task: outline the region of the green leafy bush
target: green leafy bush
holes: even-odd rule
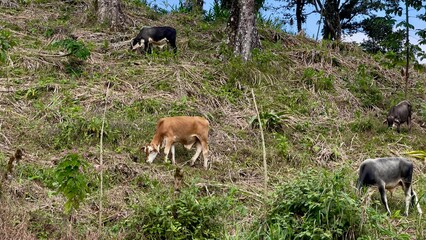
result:
[[[279,133],[277,133],[273,136],[275,136],[277,141],[277,146],[279,150],[279,151],[283,156],[287,156],[289,150],[290,144],[288,138],[286,136]]]
[[[80,76],[82,72],[81,67],[83,63],[83,61],[87,60],[90,56],[90,52],[89,50],[82,41],[78,41],[73,39],[63,39],[65,40],[58,41],[53,43],[52,46],[54,47],[61,48],[65,49],[68,53],[67,52],[68,61],[66,65],[65,66],[66,71],[71,74],[78,76]]]
[[[264,129],[271,131],[278,131],[282,130],[282,121],[284,118],[284,112],[276,112],[273,110],[269,112],[263,112],[259,113],[260,120]],[[257,115],[255,115],[250,119],[249,124],[253,127],[259,127],[259,120]]]
[[[381,226],[385,218],[370,208],[366,212],[369,221],[363,218],[364,214],[360,203],[355,197],[355,193],[350,186],[349,170],[342,169],[331,173],[325,170],[321,171],[312,170],[301,173],[292,181],[277,188],[270,203],[265,217],[256,223],[250,235],[249,239],[357,239],[360,237],[374,237],[379,232],[385,236],[397,236],[393,232],[386,229]]]
[[[63,194],[67,200],[64,206],[65,213],[69,213],[73,210],[77,210],[81,202],[83,202],[86,196],[89,191],[88,183],[88,179],[84,173],[84,171],[88,166],[87,162],[83,159],[77,154],[71,153],[62,158],[60,162],[54,171],[55,183],[57,187],[57,192]]]
[[[73,39],[63,39],[65,40],[61,40],[54,43],[53,44],[54,47],[61,47],[67,50],[69,56],[71,56],[81,60],[87,60],[90,55],[90,52],[86,47],[82,41],[78,41]]]
[[[200,196],[200,192],[197,188],[184,189],[175,199],[169,197],[165,199],[164,195],[156,197],[135,207],[135,213],[133,217],[128,219],[124,222],[127,234],[126,239],[217,239],[221,239],[224,233],[225,222],[220,219],[226,216],[227,212],[231,207],[232,196],[227,198],[216,196]]]

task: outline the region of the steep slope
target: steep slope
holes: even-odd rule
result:
[[[194,154],[178,146],[176,155],[179,165],[183,166],[185,188],[197,188],[199,192],[183,196],[207,196],[219,202],[231,198],[228,204],[245,210],[221,217],[227,224],[221,236],[236,237],[248,230],[253,223],[263,216],[263,172],[260,134],[251,118],[256,115],[250,89],[254,90],[263,120],[267,125],[266,144],[271,193],[278,185],[289,182],[308,169],[325,169],[330,172],[345,168],[348,189],[355,184],[357,165],[367,157],[402,155],[405,151],[426,149],[425,127],[426,113],[426,78],[424,74],[412,71],[409,96],[415,110],[415,119],[410,133],[404,124],[401,135],[389,129],[382,122],[391,106],[404,99],[403,81],[398,68],[387,68],[383,57],[366,55],[356,45],[313,41],[300,36],[288,35],[267,24],[259,25],[264,50],[254,52],[252,61],[245,63],[233,56],[226,44],[225,22],[206,22],[200,17],[182,13],[160,14],[134,1],[125,1],[124,11],[133,24],[121,33],[109,31],[106,27],[95,23],[91,5],[85,1],[74,1],[74,5],[62,1],[40,0],[22,4],[15,8],[0,7],[0,25],[9,32],[17,45],[8,51],[11,61],[6,65],[1,65],[0,138],[2,176],[10,155],[18,148],[24,149],[24,159],[15,168],[12,179],[2,182],[1,230],[10,239],[20,235],[22,239],[43,238],[55,239],[70,238],[149,238],[145,232],[135,237],[135,223],[143,213],[138,212],[138,205],[153,206],[160,199],[167,203],[176,197],[172,192],[174,167],[157,159],[153,165],[147,165],[139,151],[141,145],[151,140],[157,119],[165,116],[200,115],[208,118],[211,124],[210,143],[211,169],[205,172],[200,161],[192,168],[184,164]],[[52,195],[55,185],[54,170],[59,160],[71,152],[79,153],[89,164],[87,172],[92,191],[74,215],[74,232],[69,231],[67,215],[62,212],[65,200],[61,195]],[[129,41],[142,27],[149,25],[170,25],[178,30],[178,56],[167,51],[157,51],[150,57],[128,51]],[[101,134],[104,107],[106,111],[105,135],[103,149],[105,191],[103,209],[104,232],[97,233],[97,215],[99,211],[99,173],[95,169],[100,162],[99,138]],[[425,235],[425,226],[414,213],[401,226],[390,220],[394,232],[409,234],[413,238]],[[91,52],[88,60],[80,60],[66,54],[66,50],[54,43],[66,39],[77,39]],[[425,164],[416,159],[415,186],[420,197],[424,195],[426,181]],[[390,200],[392,209],[402,209],[402,190]],[[207,200],[201,204],[215,206]],[[380,210],[382,206],[378,203],[372,205]],[[107,92],[108,82],[113,87]],[[424,196],[420,204],[426,204]]]

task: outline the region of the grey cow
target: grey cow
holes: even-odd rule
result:
[[[388,114],[387,119],[383,123],[387,122],[389,128],[390,127],[397,127],[397,131],[399,134],[400,130],[400,125],[406,122],[409,128],[409,130],[411,129],[411,125],[412,107],[410,102],[405,100],[404,100],[391,108]]]
[[[414,166],[412,162],[404,158],[396,157],[390,157],[386,158],[368,159],[363,161],[359,168],[359,176],[357,186],[359,192],[363,186],[377,186],[381,196],[381,200],[390,216],[391,213],[388,204],[385,191],[386,189],[391,190],[400,185],[403,189],[405,194],[405,199],[406,205],[404,213],[407,217],[409,209],[409,204],[416,204],[419,214],[423,214],[418,201],[418,199],[416,194],[412,188],[412,178]]]

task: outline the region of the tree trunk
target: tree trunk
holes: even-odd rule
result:
[[[296,0],[296,14],[297,28],[297,32],[301,32],[302,31],[303,13],[303,9],[304,5],[303,0]]]
[[[108,23],[110,27],[114,30],[120,30],[123,28],[125,21],[125,17],[121,9],[121,1],[119,0],[95,0],[95,4],[99,23]]]
[[[340,19],[339,12],[339,6],[338,1],[334,0],[326,0],[325,4],[324,5],[324,17],[323,38],[326,39],[340,41],[341,39],[341,32],[342,32]]]
[[[230,44],[233,46],[234,52],[235,55],[239,55],[246,61],[251,58],[251,52],[253,48],[261,48],[260,41],[255,23],[256,22],[255,1],[253,0],[234,0],[232,2],[230,18],[228,22],[228,28]]]

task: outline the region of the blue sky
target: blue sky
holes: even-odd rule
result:
[[[306,33],[308,37],[315,39],[317,34],[318,26],[318,21],[319,17],[318,14],[312,14],[307,17],[307,22],[302,26]],[[416,16],[421,13],[413,9],[409,9],[409,20],[412,25],[417,29],[421,29],[426,27],[426,23],[417,18]],[[152,0],[152,4],[156,4],[160,7],[169,10],[171,9],[171,6],[177,6],[180,0]],[[345,41],[350,41],[361,42],[367,38],[365,34],[361,33],[357,33],[351,36],[346,35],[343,37]],[[279,18],[280,14],[276,11],[267,10],[269,11],[261,10],[261,14],[264,16],[274,18]],[[288,25],[284,26],[285,31],[292,33],[296,33],[297,31],[295,23],[293,26]],[[414,31],[411,31],[410,38],[410,42],[415,43],[419,42],[419,37],[415,35]],[[266,6],[278,6],[278,0],[266,0],[265,3]],[[205,0],[204,9],[209,10],[213,4],[213,0]],[[402,16],[395,19],[399,22],[406,18]],[[426,52],[426,45],[419,46]],[[421,62],[426,64],[426,59]],[[424,13],[426,9],[422,9],[422,13]],[[321,40],[321,32],[319,38]]]

